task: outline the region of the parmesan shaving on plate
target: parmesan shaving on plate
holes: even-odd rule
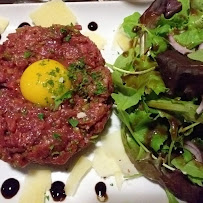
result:
[[[78,161],[77,161],[70,174],[68,178],[66,183],[65,188],[66,195],[71,196],[73,196],[77,190],[78,186],[82,179],[87,173],[91,168],[92,166],[92,162],[85,157],[83,156],[81,156]]]
[[[114,132],[109,134],[105,136],[104,137],[102,142],[104,151],[108,156],[113,158],[116,162],[120,168],[121,172],[126,176],[130,176],[139,173],[131,162],[125,151],[122,141],[121,137],[121,133],[120,131],[116,131]]]
[[[73,25],[77,23],[77,21],[76,17],[72,12],[66,5],[62,0],[52,0],[52,1],[45,3],[36,10],[30,14],[30,17],[35,25],[38,25],[43,27],[47,27],[52,26],[52,24],[68,25],[73,24]]]
[[[122,143],[121,137],[121,133],[120,131],[116,131],[105,136],[102,141],[102,146],[97,148],[94,153],[93,166],[94,169],[100,177],[107,177],[114,176],[115,178],[116,184],[119,190],[121,189],[124,180],[123,176],[130,176],[134,175],[138,173],[134,166],[129,159],[125,152],[125,150]]]
[[[105,151],[103,147],[100,147],[96,149],[94,153],[93,166],[94,169],[100,177],[106,178],[107,177],[114,176],[116,181],[116,186],[117,184],[118,189],[122,189],[121,188],[123,181],[123,175],[118,165],[113,157],[109,156],[105,153]]]
[[[84,32],[83,34],[88,37],[89,37],[89,39],[93,41],[97,46],[99,50],[105,49],[104,48],[105,44],[106,46],[106,41],[103,37],[98,34],[94,32]]]
[[[5,18],[0,16],[0,34],[2,34],[5,30],[7,27],[9,23],[9,21]]]
[[[32,170],[28,171],[28,175],[26,177],[23,188],[22,193],[20,197],[19,203],[44,203],[44,199],[46,191],[50,189],[51,185],[51,171],[38,169],[39,170]]]
[[[131,39],[125,34],[123,30],[119,29],[116,34],[115,36],[114,43],[114,44],[119,46],[120,47],[122,51],[126,51],[130,49],[130,45]]]

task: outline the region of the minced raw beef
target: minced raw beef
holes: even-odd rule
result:
[[[0,47],[0,145],[0,158],[5,161],[10,163],[15,166],[24,167],[29,163],[50,164],[56,164],[61,165],[66,163],[75,153],[88,146],[91,141],[92,136],[96,135],[102,131],[110,115],[112,104],[110,97],[113,88],[110,71],[105,66],[104,60],[100,52],[94,43],[80,33],[80,26],[69,26],[53,25],[52,27],[44,28],[37,26],[31,27],[27,26],[17,29],[15,33],[8,34],[8,40],[3,43]],[[28,101],[22,96],[19,85],[21,76],[26,68],[32,63],[42,59],[53,59],[61,63],[68,68],[73,91],[71,98],[64,100],[62,104],[55,110],[48,108],[43,108]],[[68,121],[72,118],[79,123],[73,127]],[[29,52],[29,56],[25,57],[25,52]]]

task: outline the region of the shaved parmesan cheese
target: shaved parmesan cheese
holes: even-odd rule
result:
[[[121,51],[126,51],[130,49],[130,45],[131,39],[125,35],[125,33],[123,31],[119,30],[116,35],[115,37],[115,41],[118,46],[123,50]]]
[[[89,37],[89,39],[95,43],[99,50],[105,49],[104,48],[105,44],[106,46],[106,41],[103,37],[98,34],[94,32],[84,32],[83,34],[88,37]]]
[[[92,162],[85,157],[83,156],[82,155],[75,165],[72,170],[69,177],[68,178],[65,187],[65,191],[68,196],[73,196],[75,193],[82,179],[87,173],[91,168],[92,166]]]
[[[0,34],[2,34],[5,30],[7,27],[9,23],[9,22],[6,18],[0,17]]]
[[[112,157],[116,162],[120,168],[120,169],[124,175],[133,175],[138,173],[135,167],[131,162],[125,151],[122,141],[121,137],[121,133],[120,131],[116,131],[105,136],[102,142],[104,151],[109,156],[107,157]]]
[[[42,4],[42,6],[29,15],[35,25],[39,25],[44,27],[48,27],[52,25],[52,24],[69,25],[72,23],[72,24],[76,24],[77,21],[75,16],[72,12],[66,5],[62,0],[52,0],[52,1]]]
[[[118,190],[121,190],[123,182],[124,182],[123,174],[120,170],[119,172],[117,172],[114,174],[116,182],[116,183]]]
[[[85,118],[87,116],[86,113],[82,112],[78,112],[80,113],[77,113],[77,117],[78,119],[83,118]]]
[[[100,177],[107,177],[114,176],[115,178],[116,184],[119,190],[120,190],[124,181],[123,175],[128,176],[134,175],[138,173],[134,165],[132,164],[127,155],[124,148],[121,137],[121,133],[120,131],[116,131],[105,136],[102,141],[102,146],[98,147],[95,151],[94,153],[93,166],[94,169]]]
[[[94,153],[93,166],[94,169],[100,177],[108,177],[113,176],[117,173],[120,173],[121,171],[118,165],[114,159],[110,156],[108,156],[106,152],[105,152],[103,147],[98,147],[95,151]]]
[[[27,175],[25,181],[23,188],[24,187],[23,191],[20,197],[19,203],[44,203],[45,195],[46,191],[50,189],[51,185],[51,171],[47,170],[30,170]]]

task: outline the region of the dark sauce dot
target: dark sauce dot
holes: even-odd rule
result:
[[[95,186],[95,193],[96,191],[98,201],[102,202],[106,202],[108,199],[108,197],[106,193],[107,189],[105,183],[103,182],[98,182]]]
[[[65,184],[63,182],[59,181],[54,181],[56,182],[52,183],[50,191],[52,197],[54,201],[62,201],[66,198],[65,189],[64,191]]]
[[[0,36],[0,41],[1,39],[1,34]]]
[[[19,28],[26,26],[30,26],[30,24],[26,22],[21,23],[18,27]]]
[[[16,195],[19,190],[20,186],[19,181],[13,178],[8,178],[10,179],[5,180],[2,185],[1,190],[2,196],[7,199],[10,199]]]
[[[92,23],[91,21],[88,25],[88,29],[92,31],[96,31],[98,28],[98,27],[97,23],[92,21]]]

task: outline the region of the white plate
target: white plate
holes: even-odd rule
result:
[[[95,184],[100,181],[105,182],[107,187],[108,203],[149,203],[168,202],[167,198],[164,191],[160,186],[149,181],[144,178],[140,178],[132,180],[125,181],[120,191],[117,189],[115,181],[113,177],[105,179],[99,178],[93,169],[83,180],[79,187],[75,196],[71,198],[67,196],[64,202],[71,203],[96,203],[98,202],[95,191]],[[67,3],[77,17],[78,21],[82,26],[84,31],[88,31],[87,26],[89,22],[94,21],[98,24],[98,28],[97,32],[108,41],[102,53],[106,61],[110,63],[114,61],[118,54],[118,52],[113,44],[115,32],[125,16],[129,15],[136,11],[143,12],[149,4],[118,2],[98,2],[90,3],[84,2],[86,3]],[[17,5],[0,5],[0,15],[9,19],[10,23],[6,31],[2,36],[1,42],[6,39],[7,34],[14,31],[20,23],[25,22],[32,24],[28,14],[40,5],[38,4],[19,4]],[[17,203],[19,196],[22,191],[24,179],[27,173],[27,169],[18,170],[12,167],[8,164],[0,160],[0,185],[8,178],[13,177],[20,181],[20,190],[16,196],[9,200],[4,199],[0,193],[0,203]],[[64,167],[59,167],[54,169],[53,170],[52,177],[53,181],[60,180],[65,182],[69,174],[66,172]],[[107,131],[113,131],[119,128],[119,121],[114,115],[111,119],[111,126]],[[51,197],[48,202],[53,202]]]

